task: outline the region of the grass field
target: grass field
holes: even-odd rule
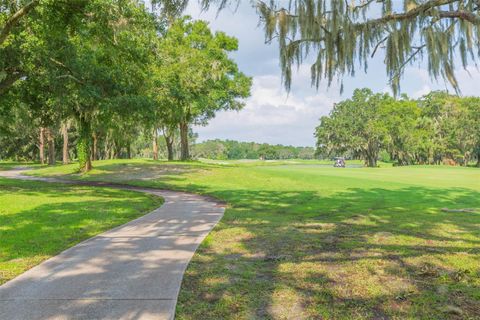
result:
[[[177,319],[480,319],[480,169],[469,168],[435,167],[336,168],[306,164],[262,166],[235,164],[175,163],[169,164],[144,160],[94,162],[94,171],[84,176],[74,175],[75,165],[40,169],[33,173],[40,175],[63,175],[71,179],[86,179],[123,182],[139,185],[186,190],[211,195],[228,202],[229,206],[223,219],[203,243],[186,272],[177,307]]]
[[[78,187],[39,182],[11,180],[0,178],[0,285],[41,262],[75,244],[104,231],[127,222],[148,212],[161,205],[163,199],[139,193],[105,188]]]
[[[39,163],[29,162],[23,162],[5,161],[0,161],[0,171],[12,169],[16,167],[21,167],[40,168],[46,165],[40,165]]]

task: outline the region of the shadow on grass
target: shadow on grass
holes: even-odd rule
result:
[[[71,248],[60,255],[41,264],[38,268],[0,287],[0,318],[17,319],[43,319],[80,317],[87,319],[139,319],[155,317],[170,318],[170,312],[174,310],[178,288],[184,271],[190,258],[204,234],[222,216],[223,210],[213,203],[202,201],[196,196],[165,192],[160,194],[167,199],[166,209],[155,211],[150,215],[124,228],[117,229]],[[88,216],[82,210],[92,213],[91,201],[61,202],[39,205],[31,210],[23,210],[14,215],[15,221],[10,221],[9,227],[15,232],[4,235],[0,234],[1,239],[18,236],[20,233],[32,231],[26,229],[33,223],[33,229],[50,244],[59,245],[51,235],[69,230],[73,236],[77,236],[79,222],[108,224],[101,212]],[[119,201],[118,207],[132,208],[132,198]],[[73,218],[77,224],[62,223],[63,215]],[[117,204],[113,201],[108,206],[109,211]],[[69,212],[71,205],[75,205],[74,212]],[[38,249],[47,250],[40,244]],[[105,205],[102,198],[100,205]],[[34,225],[40,223],[40,228]]]
[[[142,163],[130,162],[122,162],[112,163],[100,161],[93,163],[93,171],[84,175],[77,173],[79,172],[65,174],[60,171],[55,176],[63,179],[86,180],[95,181],[118,182],[143,181],[149,181],[157,179],[181,180],[184,175],[202,170],[205,171],[221,167],[213,164],[205,164],[197,162],[171,162],[142,159]],[[35,169],[31,173],[36,176]]]
[[[469,189],[457,188],[452,189],[413,187],[391,190],[379,188],[367,189],[352,188],[325,198],[313,191],[296,191],[284,192],[240,190],[213,191],[197,185],[189,185],[189,191],[209,194],[226,201],[231,205],[221,222],[201,248],[189,267],[184,279],[177,309],[177,318],[182,319],[216,318],[221,319],[252,318],[265,319],[386,319],[397,318],[436,319],[477,319],[480,313],[480,193]],[[476,212],[445,212],[442,208],[475,208]]]
[[[156,197],[133,192],[128,192],[104,188],[92,188],[40,182],[11,180],[0,178],[0,195],[4,201],[13,201],[4,203],[0,209],[0,266],[4,266],[0,272],[0,284],[14,277],[49,256],[54,255],[72,246],[101,232],[120,225],[140,216],[161,205],[161,199]]]
[[[149,173],[144,180],[129,182],[136,185],[165,188],[170,187],[209,195],[228,202],[230,206],[221,222],[203,244],[187,270],[177,306],[177,319],[394,319],[477,319],[480,312],[480,192],[464,188],[445,188],[411,187],[393,189],[375,188],[351,188],[326,196],[316,191],[301,190],[284,192],[262,190],[224,189],[204,186],[187,182],[186,173],[204,169],[191,168],[157,175],[158,181]],[[107,172],[94,176],[98,180],[114,181],[112,175],[121,182],[141,176],[145,166],[134,164],[123,171],[115,164],[101,167]],[[447,212],[443,208],[454,209],[473,208],[476,212]],[[147,277],[153,275],[131,275]]]

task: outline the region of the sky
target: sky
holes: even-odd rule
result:
[[[315,146],[314,131],[321,116],[328,115],[335,102],[348,98],[356,88],[370,87],[374,92],[390,92],[383,59],[380,54],[370,62],[367,74],[358,71],[354,78],[344,78],[344,90],[341,95],[339,85],[335,82],[328,88],[326,84],[321,84],[318,90],[310,86],[310,66],[306,64],[299,67],[298,71],[293,77],[293,82],[290,92],[286,92],[282,83],[278,55],[278,43],[266,44],[263,30],[259,23],[258,15],[247,1],[242,1],[238,8],[227,8],[217,14],[216,8],[203,13],[196,1],[192,1],[185,13],[193,18],[208,21],[212,30],[223,31],[239,40],[239,50],[231,55],[243,72],[253,78],[253,85],[250,98],[246,99],[244,109],[240,111],[231,111],[221,112],[204,127],[195,126],[194,130],[199,136],[198,141],[213,139],[224,139],[299,146]],[[422,65],[407,67],[402,83],[402,92],[412,97],[419,97],[433,90],[452,90],[442,80],[438,83],[430,80],[427,70]],[[470,65],[466,71],[459,67],[457,76],[463,95],[477,95],[480,81],[480,71]]]

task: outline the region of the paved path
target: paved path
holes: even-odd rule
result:
[[[83,319],[87,320],[102,319],[122,320],[127,319],[173,319],[178,295],[184,271],[198,246],[223,215],[225,208],[209,199],[196,195],[179,192],[108,185],[113,187],[134,190],[158,195],[164,198],[165,202],[161,207],[142,217],[83,242],[40,264],[0,287],[0,320]],[[59,180],[23,176],[20,169],[0,172],[0,175],[12,178],[59,182]],[[91,185],[106,185],[99,182]],[[79,184],[71,181],[66,183]]]

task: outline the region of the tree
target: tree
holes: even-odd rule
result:
[[[454,56],[460,55],[463,67],[477,60],[480,47],[480,6],[477,0],[408,0],[398,1],[356,0],[350,1],[328,0],[293,0],[287,8],[283,7],[283,2],[269,1],[255,1],[265,26],[267,40],[279,39],[281,65],[286,87],[290,88],[293,65],[301,65],[310,54],[314,54],[314,62],[311,67],[312,83],[318,87],[321,80],[326,79],[328,84],[346,74],[355,75],[357,65],[367,70],[369,60],[381,50],[385,50],[385,65],[392,89],[397,93],[400,88],[400,82],[405,66],[425,59],[431,77],[435,79],[440,77],[447,80],[457,90],[459,89],[455,74]]]
[[[367,166],[376,168],[378,156],[387,136],[387,130],[382,113],[382,109],[387,104],[391,103],[394,100],[386,94],[374,94],[370,89],[358,89],[354,91],[352,98],[340,102],[335,105],[328,118],[322,118],[320,125],[316,130],[317,146],[328,149],[330,153],[351,150],[359,154],[366,160]]]
[[[39,140],[40,132],[40,124],[39,120],[34,118],[30,109],[20,98],[18,92],[12,92],[4,99],[0,100],[0,159],[6,159],[25,160],[23,159],[35,160],[39,160],[39,149],[42,147]]]
[[[461,103],[465,111],[460,120],[459,126],[465,130],[466,130],[465,139],[467,146],[467,150],[471,147],[471,153],[476,157],[477,161],[476,166],[480,168],[480,98],[476,97],[468,97],[463,99],[462,99]],[[467,165],[468,161],[464,163]]]
[[[162,115],[163,125],[167,127],[167,132],[173,132],[173,126],[178,126],[181,140],[181,160],[186,160],[190,158],[188,137],[190,124],[206,124],[219,110],[240,110],[243,106],[243,102],[238,98],[245,98],[250,95],[251,79],[239,71],[235,62],[228,57],[228,53],[238,49],[238,41],[219,31],[213,35],[205,21],[192,21],[187,17],[176,21],[170,26],[166,34],[160,43],[159,56],[154,77],[153,91],[159,108],[163,108]]]
[[[156,36],[152,17],[145,11],[143,6],[135,1],[112,1],[102,0],[89,3],[85,8],[86,12],[68,34],[59,33],[45,40],[45,51],[50,53],[48,60],[42,59],[43,65],[47,68],[50,81],[55,87],[49,92],[63,102],[69,116],[75,120],[79,135],[77,143],[77,154],[81,171],[91,170],[91,155],[94,124],[98,118],[111,118],[115,115],[129,117],[145,106],[144,89],[143,85],[147,76],[146,67],[151,57],[151,45]],[[50,23],[41,26],[47,30],[52,27]]]
[[[396,100],[384,94],[373,94],[369,89],[355,90],[353,97],[335,105],[330,115],[320,119],[320,125],[316,128],[317,146],[317,154],[359,156],[367,160],[368,166],[374,166],[379,151],[388,154],[388,161],[396,161],[396,165],[425,164],[439,164],[462,165],[467,166],[472,159],[479,159],[478,150],[479,143],[480,109],[480,98],[474,97],[462,97],[451,95],[445,92],[433,92],[417,100],[413,100],[404,95],[401,99]]]
[[[385,148],[389,153],[391,160],[395,160],[398,165],[407,165],[415,163],[417,160],[416,156],[418,153],[417,147],[419,144],[419,136],[417,132],[418,121],[420,116],[421,111],[416,101],[404,97],[399,100],[390,100],[382,106],[381,116],[384,120],[387,132],[385,144]]]

